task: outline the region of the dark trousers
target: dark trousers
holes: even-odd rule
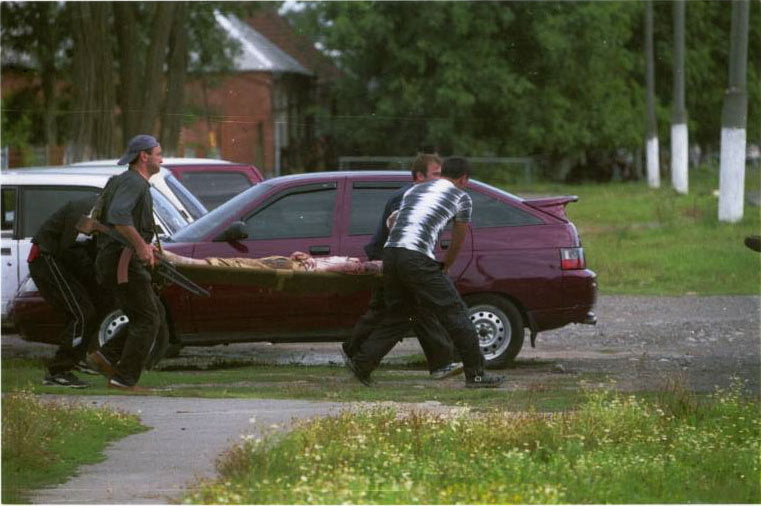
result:
[[[54,356],[47,365],[48,372],[52,375],[72,370],[77,363],[83,359],[98,327],[99,321],[97,312],[87,288],[78,276],[52,255],[41,253],[36,259],[29,263],[30,274],[43,298],[52,306],[63,313],[66,323],[58,339],[58,348]]]
[[[468,379],[484,373],[484,362],[476,331],[468,316],[465,304],[451,281],[442,271],[439,263],[420,253],[400,248],[385,248],[383,256],[383,281],[386,311],[381,321],[353,358],[358,369],[367,375],[376,368],[382,359],[403,336],[411,318],[425,311],[433,313],[450,336],[463,361],[465,374]]]
[[[446,331],[439,322],[435,314],[426,307],[421,307],[416,311],[415,316],[410,323],[412,330],[418,339],[427,361],[429,369],[432,372],[453,362],[453,344]],[[386,312],[384,289],[380,286],[373,289],[368,310],[356,323],[351,336],[343,348],[349,357],[354,357],[362,345],[382,321]],[[409,335],[409,328],[403,336]]]
[[[117,269],[119,254],[100,252],[96,260],[96,266],[102,285],[114,289],[117,307],[123,311],[129,320],[127,331],[119,334],[105,344],[101,349],[104,356],[115,366],[117,380],[132,386],[138,382],[143,369],[147,365],[150,352],[165,322],[165,316],[163,306],[159,298],[153,290],[150,272],[133,256],[129,265],[127,283],[117,284]]]

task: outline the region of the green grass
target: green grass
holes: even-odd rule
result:
[[[2,504],[28,502],[26,495],[30,490],[63,482],[74,473],[79,465],[101,461],[104,457],[102,451],[108,442],[144,430],[136,417],[105,409],[94,409],[72,404],[42,401],[29,392],[17,391],[2,395]]]
[[[533,407],[540,410],[551,411],[571,408],[580,398],[576,387],[585,381],[604,380],[590,375],[559,375],[523,390],[468,390],[464,388],[462,376],[446,381],[432,381],[422,364],[383,366],[372,375],[379,385],[372,388],[363,387],[341,366],[293,366],[256,364],[243,367],[205,371],[147,371],[141,377],[140,386],[157,389],[147,395],[174,397],[302,399],[337,402],[359,401],[364,402],[384,401],[411,402],[435,401],[447,405],[468,405],[476,409],[497,408],[527,409]],[[35,393],[61,393],[61,387],[41,385],[44,369],[41,361],[31,359],[3,358],[2,363],[2,392],[24,390]],[[82,395],[130,395],[106,388],[104,378],[81,375],[92,387],[74,392],[67,389],[64,393]],[[510,375],[531,375],[538,365],[527,362],[519,361],[506,373]]]
[[[761,235],[760,209],[746,203],[743,220],[736,224],[718,223],[718,198],[712,194],[718,187],[718,176],[715,170],[703,167],[690,172],[690,193],[683,196],[671,190],[669,180],[663,180],[661,189],[651,189],[643,182],[569,185],[541,184],[506,187],[509,191],[521,195],[579,195],[579,202],[569,204],[566,209],[581,235],[588,266],[598,274],[600,293],[607,294],[677,295],[758,294],[761,283],[761,256],[745,247],[742,240],[748,235]],[[757,191],[761,188],[761,177],[758,170],[747,170],[746,189]]]
[[[290,433],[249,440],[229,452],[219,465],[220,480],[202,484],[185,502],[224,504],[338,504],[342,503],[393,504],[710,503],[757,503],[761,500],[761,453],[759,403],[745,401],[736,389],[700,400],[683,391],[673,391],[654,400],[594,391],[576,411],[550,415],[533,412],[504,412],[496,410],[476,415],[460,409],[443,414],[398,412],[392,408],[343,413],[304,424]]]

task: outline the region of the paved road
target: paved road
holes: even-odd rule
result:
[[[247,434],[260,435],[274,424],[284,428],[295,418],[302,419],[340,411],[341,404],[320,402],[241,399],[217,399],[103,396],[97,397],[79,397],[70,397],[91,406],[108,406],[139,414],[142,423],[153,430],[130,436],[109,445],[105,451],[105,462],[80,467],[77,475],[64,484],[53,488],[41,490],[32,497],[32,502],[38,504],[165,504],[180,497],[187,485],[202,477],[211,478],[215,476],[214,462],[219,455]],[[47,396],[55,399],[62,396]]]

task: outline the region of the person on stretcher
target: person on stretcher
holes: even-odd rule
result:
[[[355,257],[340,256],[314,257],[306,253],[297,251],[293,253],[288,257],[282,256],[272,256],[260,258],[228,258],[210,257],[202,259],[196,259],[175,254],[165,250],[163,254],[165,259],[173,264],[221,266],[248,269],[279,269],[309,272],[335,272],[349,274],[380,274],[382,270],[382,261],[362,261]]]

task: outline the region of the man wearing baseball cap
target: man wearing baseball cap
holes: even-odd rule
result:
[[[96,259],[96,273],[101,284],[115,292],[118,306],[130,320],[127,331],[109,341],[100,350],[87,355],[87,364],[108,377],[108,387],[129,391],[144,390],[137,385],[151,348],[160,330],[165,316],[162,304],[152,287],[150,267],[154,265],[156,248],[152,243],[154,232],[153,205],[148,179],[159,171],[162,160],[161,146],[153,136],[141,134],[132,138],[118,164],[123,165],[129,164],[129,169],[109,181],[102,194],[98,219],[105,225],[112,228],[120,234],[131,244],[132,248],[125,248],[121,243],[105,234],[98,234],[98,253]],[[118,276],[120,263],[122,274],[126,270],[127,276]]]

